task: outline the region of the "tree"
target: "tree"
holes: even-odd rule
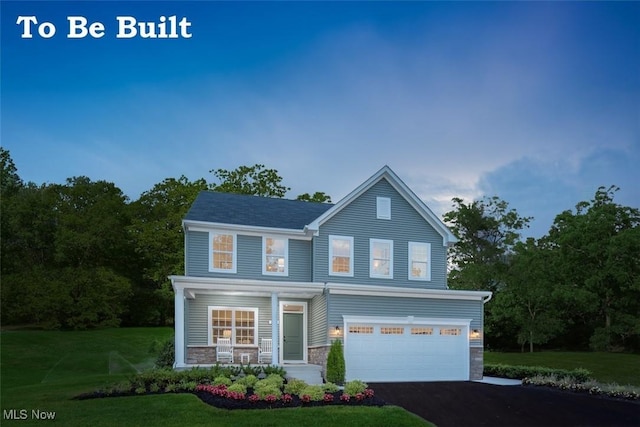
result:
[[[265,166],[261,164],[256,164],[252,166],[240,166],[236,169],[231,171],[223,169],[211,170],[211,172],[220,180],[220,184],[210,184],[210,189],[214,191],[279,198],[283,198],[290,188],[281,185],[282,178],[275,169],[265,169]]]
[[[459,240],[449,250],[449,260],[452,270],[449,277],[450,286],[456,289],[483,290],[490,290],[495,292],[499,288],[507,263],[507,258],[513,251],[513,247],[520,238],[519,231],[526,227],[532,218],[520,216],[515,209],[508,209],[508,203],[495,196],[490,198],[485,198],[466,204],[459,198],[454,198],[454,209],[444,215],[444,219],[450,226],[453,232]]]
[[[558,284],[569,292],[581,297],[573,304],[579,307],[574,319],[586,323],[591,332],[590,343],[593,349],[610,350],[617,346],[640,346],[640,213],[638,209],[620,205],[614,202],[614,195],[620,189],[614,185],[608,188],[599,187],[591,201],[577,203],[575,211],[565,211],[557,216],[549,233],[549,241],[555,250],[555,258],[559,267]]]
[[[331,198],[331,197],[323,192],[316,192],[312,195],[308,194],[310,193],[305,193],[297,196],[296,200],[311,202],[324,203],[332,203]]]
[[[173,305],[173,293],[168,276],[174,274],[181,274],[184,270],[184,239],[182,222],[188,210],[200,191],[207,189],[207,182],[203,179],[189,181],[184,175],[177,179],[168,178],[157,184],[150,190],[143,193],[130,207],[133,219],[129,231],[135,243],[136,252],[142,260],[142,282],[136,286],[132,304],[138,307],[145,307],[145,310],[130,311],[132,318],[128,319],[132,324],[166,324],[167,320],[172,317]]]
[[[327,365],[326,369],[327,381],[340,385],[344,384],[345,376],[345,364],[343,346],[341,340],[337,339],[332,342],[327,358]]]
[[[6,197],[9,197],[16,193],[23,185],[23,183],[17,172],[17,169],[10,155],[9,151],[1,147],[0,148],[0,196],[4,202]]]

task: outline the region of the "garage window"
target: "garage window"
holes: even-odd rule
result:
[[[461,335],[461,329],[459,328],[441,328],[440,331],[440,335],[444,335],[455,336]]]
[[[414,335],[433,335],[433,328],[429,327],[412,327],[411,330],[411,334]]]
[[[405,332],[403,327],[381,327],[381,331],[380,333],[384,335],[401,335]]]
[[[349,333],[356,334],[372,334],[373,332],[373,327],[371,326],[350,326],[349,329]]]

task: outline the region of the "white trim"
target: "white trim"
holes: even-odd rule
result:
[[[169,276],[175,293],[181,290],[185,293],[189,292],[190,295],[201,294],[219,294],[245,296],[260,296],[269,297],[274,293],[291,298],[310,298],[323,293],[325,285],[321,283],[307,282],[297,282],[266,280],[256,280],[228,278],[196,277],[184,276]]]
[[[432,268],[431,257],[431,243],[421,242],[414,242],[410,241],[408,244],[408,280],[417,281],[431,281],[431,272]],[[427,252],[427,269],[425,278],[417,277],[413,277],[412,274],[413,261],[412,256],[412,247],[426,246]]]
[[[376,197],[376,215],[377,219],[391,220],[391,199],[388,197]]]
[[[457,242],[457,239],[448,228],[431,210],[386,164],[385,166],[320,216],[304,229],[314,233],[318,233],[319,227],[339,212],[383,178],[387,180],[392,187],[442,236],[444,247]]]
[[[389,279],[393,279],[394,275],[393,267],[394,253],[394,241],[392,240],[369,238],[369,277],[374,278]],[[389,245],[389,275],[379,274],[375,273],[373,263],[374,265],[374,246],[376,243],[385,244]]]
[[[216,230],[210,230],[208,234],[208,240],[209,238],[208,248],[209,272],[215,272],[222,273],[233,274],[237,273],[237,234],[224,230]],[[216,268],[213,263],[213,255],[214,251],[213,244],[213,240],[215,235],[221,235],[232,236],[233,240],[232,263],[232,268],[228,269]]]
[[[183,220],[183,226],[186,231],[208,232],[215,230],[221,230],[249,236],[262,236],[266,234],[272,235],[283,236],[291,239],[304,240],[312,240],[313,234],[302,230],[253,226],[222,223],[200,221],[188,220]]]
[[[354,238],[351,236],[329,235],[328,238],[328,275],[335,276],[354,277]],[[332,271],[333,245],[333,240],[344,240],[349,241],[350,248],[349,261],[349,273],[335,272]]]
[[[288,276],[288,270],[289,248],[289,241],[286,237],[270,235],[265,235],[267,236],[262,236],[262,274],[269,276]],[[284,272],[271,272],[266,269],[267,265],[266,258],[267,258],[266,249],[266,239],[280,240],[284,241]]]
[[[279,360],[283,363],[306,363],[308,359],[307,342],[308,321],[307,317],[308,309],[308,305],[306,301],[293,301],[281,300],[279,303]],[[284,307],[286,305],[298,305],[303,307],[303,360],[284,360],[284,345],[283,341],[284,337],[283,329],[284,325],[283,316],[285,312]],[[289,311],[289,313],[298,313],[300,312],[295,312]]]
[[[440,299],[459,300],[469,300],[484,301],[485,298],[491,296],[491,292],[485,291],[442,290],[430,289],[421,289],[367,285],[357,285],[338,283],[327,283],[326,287],[330,294],[344,295],[381,296],[390,297],[413,298]]]
[[[217,346],[213,343],[212,330],[213,329],[212,322],[212,310],[232,310],[231,341],[232,347],[245,347],[249,348],[258,346],[259,320],[259,308],[253,307],[218,306],[213,306],[209,305],[207,314],[208,320],[207,328],[208,340],[208,346]],[[250,344],[237,344],[236,341],[235,311],[250,311],[254,312],[254,343]]]

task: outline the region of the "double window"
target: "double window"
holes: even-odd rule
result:
[[[263,257],[262,270],[263,274],[272,275],[288,275],[288,239],[276,237],[263,237]]]
[[[210,252],[209,261],[209,270],[215,272],[236,273],[236,255],[237,243],[235,234],[223,232],[209,232],[209,239]]]
[[[353,237],[345,236],[329,236],[329,275],[346,276],[353,276],[354,252],[353,241]]]
[[[233,345],[256,345],[258,317],[258,308],[244,308],[218,307],[210,306],[208,311],[209,315],[209,344],[213,345],[217,343],[218,338],[230,338]]]

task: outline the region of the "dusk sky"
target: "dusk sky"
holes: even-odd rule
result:
[[[536,218],[525,235],[539,237],[547,232],[556,214],[592,197],[599,186],[618,185],[617,203],[640,208],[640,2],[152,2],[1,2],[1,144],[9,151],[23,180],[38,183],[62,183],[69,177],[82,175],[115,183],[132,201],[166,177],[215,180],[208,170],[260,163],[277,170],[291,189],[287,196],[324,191],[336,202],[387,163],[439,216],[451,208],[452,197],[473,198],[497,195],[522,215]],[[183,38],[118,38],[118,15],[150,23],[173,15],[190,23]],[[104,25],[103,37],[68,38],[70,16],[81,16]],[[51,26],[31,27],[32,38],[23,38],[25,23],[17,25],[19,17],[35,16],[39,24],[50,22],[57,30],[51,38],[44,38]]]

